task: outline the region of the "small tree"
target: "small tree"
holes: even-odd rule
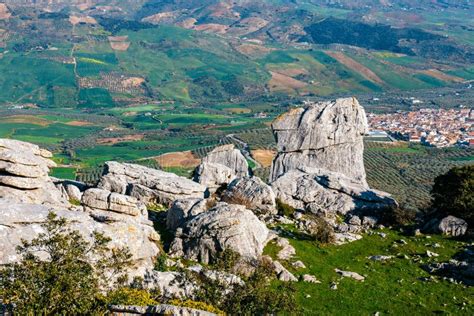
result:
[[[431,192],[432,198],[432,206],[439,213],[443,215],[451,215],[459,217],[465,220],[470,224],[474,224],[474,165],[470,165],[466,166],[453,168],[447,173],[436,178],[433,188]]]
[[[126,279],[125,269],[130,265],[130,255],[127,249],[122,249],[111,251],[106,247],[110,240],[99,233],[94,232],[91,237],[91,242],[86,241],[80,233],[69,228],[67,221],[63,218],[58,218],[54,213],[50,213],[42,226],[45,232],[40,234],[30,242],[23,240],[21,245],[16,249],[22,258],[20,262],[8,266],[0,271],[0,296],[4,303],[14,304],[16,314],[41,314],[46,315],[69,314],[89,314],[93,311],[103,309],[102,289],[121,282]]]

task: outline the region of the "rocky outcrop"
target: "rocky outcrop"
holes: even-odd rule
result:
[[[164,272],[152,270],[148,270],[144,277],[144,287],[148,289],[158,289],[160,293],[164,298],[173,299],[177,298],[182,299],[193,298],[198,287],[188,279],[184,273],[170,271]]]
[[[170,173],[145,167],[140,165],[114,162],[107,162],[104,173],[98,185],[99,188],[118,193],[132,196],[146,204],[153,203],[158,203],[171,205],[176,199],[191,198],[204,198],[206,191],[206,187],[183,177]]]
[[[452,259],[447,262],[433,262],[426,265],[423,268],[430,273],[442,276],[452,282],[457,282],[465,284],[470,286],[474,286],[474,246],[470,245],[455,255]]]
[[[175,201],[167,213],[166,223],[167,227],[171,231],[176,230],[179,226],[183,225],[186,221],[195,216],[206,211],[208,208],[208,200],[202,199],[186,199]]]
[[[135,315],[169,315],[192,316],[213,316],[218,314],[216,314],[205,311],[184,307],[177,306],[166,304],[159,304],[161,305],[149,306],[131,306],[115,305],[109,306],[109,310],[110,314],[114,316]]]
[[[308,105],[303,108],[296,108],[280,116],[271,125],[277,141],[278,154],[273,163],[270,176],[271,182],[275,181],[278,177],[293,169],[303,170],[307,167],[324,169],[329,171],[343,174],[357,181],[366,186],[366,177],[363,159],[363,137],[368,131],[367,119],[364,110],[355,98],[346,98],[330,102],[314,103]]]
[[[209,191],[214,192],[222,186],[231,183],[234,179],[242,177],[249,177],[249,167],[247,161],[243,155],[233,144],[218,146],[204,157],[200,166],[196,169],[195,180],[209,188]]]
[[[71,202],[76,203],[81,201],[82,199],[83,192],[88,189],[88,186],[84,183],[76,181],[70,180],[64,180],[60,179],[52,178],[53,182],[55,183],[56,187],[61,193],[64,199],[66,199]]]
[[[436,233],[456,237],[465,235],[468,229],[468,223],[462,219],[452,216],[448,216],[441,219],[434,219],[428,222],[423,229],[425,231],[429,233]]]
[[[68,206],[68,202],[62,195],[48,175],[50,168],[57,166],[51,159],[52,153],[42,149],[35,145],[19,141],[6,139],[0,139],[0,198],[7,198],[22,203]]]
[[[338,242],[359,239],[357,234],[370,226],[362,224],[361,218],[372,218],[375,222],[369,225],[375,226],[380,213],[397,206],[396,202],[389,194],[371,189],[367,186],[363,157],[363,137],[367,130],[367,122],[364,110],[354,97],[327,102],[310,104],[302,108],[294,109],[276,119],[272,126],[278,145],[278,155],[273,161],[270,179],[272,187],[278,199],[299,210],[317,215],[325,219],[335,230]],[[337,223],[336,214],[345,217],[347,223]]]
[[[53,209],[58,217],[64,218],[70,222],[71,229],[79,231],[87,240],[91,240],[93,231],[99,232],[112,239],[109,247],[118,249],[128,247],[132,255],[134,266],[129,269],[130,276],[143,275],[147,269],[153,269],[154,259],[159,253],[159,249],[155,242],[159,240],[159,236],[154,230],[151,222],[142,216],[138,217],[103,211],[103,215],[111,214],[114,216],[106,220],[92,213],[80,211]],[[45,222],[51,209],[43,205],[23,204],[0,198],[0,246],[0,265],[16,262],[20,259],[16,251],[16,247],[21,244],[21,239],[30,240],[36,237],[42,230],[41,224]]]
[[[143,203],[139,203],[137,199],[133,197],[111,192],[103,189],[92,188],[85,191],[82,197],[82,203],[86,208],[109,211],[123,214],[133,216],[147,215],[147,211],[145,206]]]
[[[275,199],[276,200],[275,194],[270,186],[265,183],[258,177],[245,177],[236,179],[230,183],[227,189],[222,196],[222,200],[227,203],[244,205],[249,209],[254,211],[258,214],[277,214]]]
[[[240,205],[232,205],[224,203],[219,203],[208,211],[199,214],[183,224],[176,232],[176,236],[170,248],[172,255],[176,257],[183,257],[187,259],[208,263],[215,259],[218,254],[226,249],[230,249],[238,253],[243,257],[247,259],[256,259],[261,255],[270,235],[268,230],[264,223],[259,220],[253,212]]]
[[[76,181],[53,179],[48,176],[49,169],[56,165],[51,159],[52,154],[32,144],[11,140],[0,139],[0,265],[16,262],[20,259],[15,249],[24,240],[30,240],[36,237],[42,230],[41,224],[45,222],[49,213],[54,212],[58,217],[65,218],[70,223],[71,229],[79,231],[87,240],[91,240],[93,232],[97,231],[111,238],[110,247],[117,249],[127,247],[130,251],[134,265],[129,271],[130,276],[143,276],[146,270],[153,268],[155,257],[159,254],[159,249],[156,243],[160,238],[153,227],[153,223],[148,220],[148,216],[145,206],[133,197],[97,188],[89,188],[85,185]]]
[[[345,215],[350,211],[365,212],[371,212],[379,210],[383,210],[391,206],[395,206],[396,202],[386,193],[370,189],[356,181],[341,174],[325,171],[327,170],[315,169],[311,170],[307,168],[308,173],[297,170],[290,171],[277,179],[272,185],[278,198],[296,209],[304,210],[311,213],[327,217],[338,214]]]

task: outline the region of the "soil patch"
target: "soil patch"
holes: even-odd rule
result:
[[[268,85],[268,86],[272,92],[278,91],[281,92],[287,92],[291,93],[295,91],[306,87],[308,84],[299,80],[292,78],[292,77],[275,72],[270,71],[272,77]]]
[[[136,141],[143,140],[144,136],[144,134],[134,134],[132,135],[126,135],[121,137],[109,138],[102,138],[97,140],[98,145],[99,144],[106,145],[113,145],[119,143],[131,141]]]
[[[92,125],[92,123],[85,121],[69,121],[71,122],[67,122],[66,125],[73,126],[88,126]]]
[[[74,25],[81,24],[79,23],[86,24],[90,24],[94,25],[98,24],[97,20],[94,18],[90,16],[79,16],[71,15],[69,19],[70,23]]]
[[[454,76],[446,74],[436,69],[431,69],[427,70],[424,70],[422,73],[443,81],[462,82],[464,81],[464,79]]]
[[[383,80],[378,77],[374,72],[365,66],[359,63],[351,58],[340,52],[332,52],[326,51],[325,53],[332,57],[342,64],[360,74],[370,81],[380,84],[384,84]]]
[[[10,18],[11,16],[11,14],[8,8],[4,3],[0,3],[0,20],[5,20]]]
[[[39,126],[46,127],[53,123],[53,122],[50,121],[46,119],[34,116],[28,115],[13,115],[15,116],[10,116],[2,118],[0,118],[0,122],[5,123],[26,124],[38,125]]]
[[[193,155],[191,151],[186,151],[182,152],[175,152],[167,153],[155,158],[155,159],[159,164],[162,168],[172,167],[176,167],[191,168],[198,166],[200,164],[201,160],[197,158]]]
[[[264,167],[270,167],[274,158],[277,154],[276,151],[263,149],[260,149],[256,150],[252,150],[251,153],[252,157]]]
[[[204,24],[196,25],[194,26],[194,30],[200,31],[213,33],[220,34],[224,34],[227,32],[228,26],[220,24],[210,23],[208,24]]]

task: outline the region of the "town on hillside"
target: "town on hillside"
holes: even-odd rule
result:
[[[412,142],[418,142],[428,146],[438,147],[461,146],[474,146],[474,110],[470,108],[461,108],[459,109],[422,109],[410,112],[398,111],[396,113],[384,114],[368,113],[368,122],[372,135],[389,135],[392,137]]]

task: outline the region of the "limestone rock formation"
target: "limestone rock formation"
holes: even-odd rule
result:
[[[86,207],[93,209],[103,210],[108,211],[134,216],[144,215],[147,213],[145,205],[141,203],[139,203],[137,199],[133,197],[111,192],[103,189],[92,188],[85,191],[82,197],[82,204]]]
[[[217,314],[201,310],[191,308],[172,305],[166,304],[159,304],[161,305],[147,306],[135,306],[113,305],[109,306],[108,310],[112,316],[131,315],[168,315],[191,316],[216,316]]]
[[[423,268],[430,273],[442,276],[448,278],[449,281],[454,282],[460,282],[470,286],[474,286],[474,245],[468,245],[463,250],[459,252],[451,259],[447,262],[432,262],[424,266]]]
[[[68,206],[67,200],[63,198],[62,194],[55,186],[53,182],[48,175],[49,169],[57,165],[51,160],[52,154],[45,150],[39,148],[38,146],[24,142],[6,139],[0,139],[0,198],[7,198],[18,202],[25,203]]]
[[[426,224],[423,230],[430,233],[437,233],[445,235],[450,236],[456,237],[465,235],[467,231],[468,227],[467,222],[462,219],[452,216],[448,216],[440,220],[435,218]]]
[[[265,183],[258,177],[245,177],[236,179],[230,183],[227,189],[222,196],[222,200],[227,203],[244,205],[248,208],[260,214],[277,214],[275,199],[276,200],[275,194],[270,186]]]
[[[308,173],[297,170],[290,171],[277,179],[272,185],[278,198],[295,208],[307,211],[317,215],[330,216],[328,213],[344,215],[351,211],[378,210],[382,210],[389,206],[395,206],[396,202],[386,193],[369,189],[360,183],[341,174],[319,169],[308,170],[311,173]]]
[[[154,202],[171,205],[176,199],[188,198],[204,198],[206,187],[183,177],[178,176],[174,174],[134,164],[111,162],[107,162],[104,174],[99,183],[98,187],[112,192],[129,195],[135,197],[146,204]]]
[[[134,265],[129,272],[131,276],[143,276],[147,269],[153,269],[154,259],[159,254],[159,249],[155,242],[160,239],[153,228],[152,223],[145,218],[118,214],[113,221],[101,221],[91,213],[79,211],[56,209],[52,210],[60,217],[69,220],[72,229],[77,230],[89,241],[94,230],[111,238],[110,247],[115,248],[129,247]],[[42,230],[41,223],[45,222],[51,209],[43,205],[27,204],[20,203],[5,199],[0,199],[0,265],[16,262],[20,259],[16,251],[16,247],[21,244],[21,239],[30,240],[36,237]]]
[[[81,182],[70,180],[66,180],[51,178],[55,184],[56,188],[60,191],[63,197],[64,198],[71,202],[71,201],[76,202],[81,202],[84,191],[88,189],[87,185]]]
[[[264,223],[259,220],[253,212],[240,205],[232,205],[224,203],[218,203],[215,207],[192,218],[176,231],[176,236],[170,248],[173,256],[199,261],[204,263],[208,263],[215,259],[217,254],[226,249],[230,249],[235,251],[245,258],[250,259],[256,259],[261,255],[270,235],[268,230]]]
[[[169,230],[173,231],[183,224],[192,217],[204,212],[207,210],[207,205],[208,201],[204,199],[184,199],[175,201],[167,213],[166,225]]]
[[[310,104],[302,108],[294,109],[276,119],[272,126],[278,145],[278,155],[273,161],[271,173],[271,184],[277,198],[283,202],[299,210],[312,213],[324,218],[334,227],[338,241],[358,239],[360,231],[368,227],[363,227],[361,219],[370,216],[376,222],[380,212],[397,206],[396,202],[389,194],[371,189],[367,185],[363,157],[363,137],[367,132],[367,122],[365,112],[356,99],[349,98],[326,102]],[[338,224],[335,220],[337,215],[345,216],[348,223]]]
[[[363,157],[363,137],[368,131],[367,119],[364,110],[355,98],[340,99],[330,102],[314,103],[301,108],[296,108],[280,116],[271,125],[277,141],[278,154],[273,163],[270,178],[272,182],[285,173],[294,169],[304,170],[306,167],[323,169],[343,174],[358,181],[363,185],[367,185]]]
[[[202,162],[196,170],[195,180],[209,188],[210,191],[213,192],[223,185],[231,183],[234,179],[242,177],[249,177],[249,167],[247,161],[243,155],[233,144],[230,144],[217,147],[206,155],[203,159]]]
[[[165,272],[150,270],[145,273],[144,279],[144,284],[145,288],[152,289],[158,289],[161,295],[165,298],[173,299],[178,298],[182,299],[195,297],[194,296],[197,286],[188,280],[188,278],[182,273],[169,271]]]

